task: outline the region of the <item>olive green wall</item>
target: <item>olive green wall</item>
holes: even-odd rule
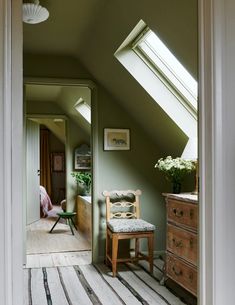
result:
[[[31,77],[46,77],[50,78],[59,77],[71,79],[72,78],[78,78],[89,78],[90,75],[78,60],[72,57],[52,55],[42,55],[38,54],[36,55],[28,54],[24,54],[23,59],[24,76]]]
[[[99,157],[98,202],[95,202],[99,209],[100,221],[97,225],[96,231],[99,231],[99,244],[98,257],[100,258],[104,255],[105,233],[105,207],[103,195],[101,195],[104,190],[121,189],[139,189],[143,192],[141,198],[141,216],[146,220],[156,225],[157,231],[155,242],[155,251],[165,250],[165,205],[161,193],[164,188],[164,183],[154,166],[157,160],[163,155],[156,146],[146,135],[138,123],[134,121],[130,115],[109,95],[103,90],[99,88],[98,97],[98,108],[99,126],[98,130],[99,136]],[[130,128],[130,135],[131,147],[130,151],[103,151],[103,138],[104,128]]]
[[[102,195],[102,190],[121,189],[141,189],[143,193],[141,197],[141,214],[144,219],[153,223],[157,228],[155,242],[155,251],[164,251],[165,247],[166,226],[165,215],[165,201],[160,193],[170,191],[170,185],[158,171],[153,166],[160,157],[168,155],[178,156],[182,152],[185,142],[185,137],[179,129],[176,131],[176,125],[168,118],[167,132],[172,131],[174,145],[167,151],[162,151],[158,141],[160,137],[164,138],[164,129],[159,128],[154,131],[158,139],[154,142],[154,137],[150,137],[142,127],[142,125],[133,118],[133,114],[128,112],[120,104],[107,90],[98,84],[97,87],[97,99],[92,101],[93,117],[96,117],[92,129],[92,136],[96,137],[95,146],[92,150],[96,152],[94,167],[98,169],[95,175],[96,178],[93,196],[93,261],[102,260],[104,253],[105,231],[105,212],[104,201]],[[129,128],[131,137],[131,151],[103,151],[103,129],[106,127]],[[63,70],[63,66],[53,61],[46,65],[43,71],[43,59],[38,63],[35,56],[33,62],[31,56],[29,62],[26,55],[25,60],[25,76],[32,76],[55,77],[60,78],[69,77],[67,66],[64,74]],[[68,129],[72,131],[68,134],[68,140],[71,144],[67,152],[67,175],[68,183],[72,186],[72,181],[69,173],[72,169],[73,163],[73,149],[80,141],[84,135],[80,136],[71,119],[68,123]],[[80,79],[80,73],[79,64],[70,66],[70,61],[68,58],[68,65],[72,76]],[[148,120],[154,120],[154,117],[145,117],[143,112],[143,119],[148,125]],[[142,100],[147,106],[148,98],[143,95]],[[27,74],[29,63],[34,65],[34,69],[29,68],[29,74]],[[97,83],[88,72],[86,77]],[[51,107],[48,103],[48,110],[52,111]],[[67,199],[73,201],[72,195]],[[58,112],[58,107],[53,110]],[[65,58],[62,62],[67,62]],[[161,130],[160,136],[158,131]]]

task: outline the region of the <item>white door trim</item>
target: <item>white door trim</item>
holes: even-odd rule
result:
[[[22,34],[21,1],[16,1],[0,0],[0,94],[0,142],[2,147],[0,151],[0,207],[1,211],[0,218],[0,268],[2,271],[0,274],[0,300],[5,305],[23,305],[23,284],[22,261],[23,254],[22,243],[22,146],[22,141],[23,137],[22,128],[22,109]]]
[[[212,51],[213,53],[212,38],[211,1],[203,0],[199,0],[199,18],[198,22],[199,26],[199,125],[199,167],[200,175],[199,187],[200,191],[199,196],[199,236],[200,240],[199,269],[199,281],[198,285],[199,295],[199,301],[200,305],[205,305],[209,304],[213,305],[213,230],[213,218],[212,220],[213,208],[212,204],[213,198],[213,183],[212,178],[214,173],[213,170],[214,157],[213,150],[214,141],[212,132],[213,124],[212,112],[213,110],[213,88],[211,80],[212,76]]]
[[[227,17],[224,10],[228,13],[234,7],[231,0],[199,0],[200,50],[200,120],[200,214],[200,305],[221,305],[221,297],[228,296],[222,300],[229,304],[233,304],[228,300],[232,293],[229,289],[233,283],[233,279],[224,277],[224,272],[232,272],[235,266],[231,265],[231,271],[222,267],[227,267],[226,257],[221,262],[221,254],[224,250],[223,246],[228,246],[225,253],[234,251],[235,240],[226,240],[225,230],[221,226],[226,226],[224,222],[220,223],[220,228],[216,228],[216,221],[230,215],[233,209],[226,201],[227,196],[223,181],[227,177],[221,163],[223,155],[222,147],[229,144],[223,138],[227,130],[220,125],[224,99],[229,92],[225,92],[221,82],[222,77],[227,75],[222,64],[225,58],[222,49],[225,45],[223,27]],[[0,43],[0,76],[1,81],[0,100],[0,143],[4,143],[0,152],[0,202],[1,211],[0,218],[0,268],[5,271],[0,274],[0,298],[5,305],[23,305],[22,246],[22,152],[23,145],[22,125],[22,40],[21,1],[13,0],[0,0]],[[235,178],[233,167],[230,168],[230,178]],[[221,208],[221,200],[226,203],[227,210]],[[234,110],[227,107],[227,111]],[[223,280],[226,284],[220,285]],[[230,190],[230,194],[235,191]],[[219,218],[221,212],[222,218]]]
[[[235,94],[234,84],[235,80],[235,40],[234,33],[235,23],[234,19],[235,11],[235,0],[200,0],[199,4],[200,62],[200,128],[199,132],[200,138],[200,206],[200,305],[218,305],[234,303],[234,283],[235,265],[234,261],[235,249],[234,222],[235,211],[234,196],[235,174],[235,122],[234,118],[235,108],[234,98]]]

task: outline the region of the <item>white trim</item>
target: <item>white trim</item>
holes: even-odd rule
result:
[[[140,39],[135,40],[134,45],[131,46],[133,50],[158,77],[160,77],[163,82],[168,85],[168,89],[175,95],[181,97],[179,100],[181,103],[186,104],[189,111],[193,113],[197,119],[197,114],[198,86],[197,82],[170,50],[158,36],[157,34],[153,32],[150,28],[146,28],[143,33],[140,34]],[[151,35],[151,41],[148,40]]]
[[[234,166],[235,144],[235,126],[234,115],[235,111],[234,98],[235,61],[234,57],[235,49],[234,27],[235,4],[234,0],[200,0],[199,10],[200,40],[200,104],[200,119],[199,144],[200,152],[199,156],[200,162],[200,226],[200,305],[234,304],[234,278],[235,270],[234,257],[235,251],[234,220],[235,211],[234,198],[234,192],[235,170]]]
[[[42,78],[36,77],[24,77],[24,84],[30,84],[45,85],[43,84],[52,85],[59,85],[74,86],[87,87],[91,89],[95,89],[96,87],[95,83],[92,81],[88,79],[75,79],[51,78],[46,78],[40,77]]]
[[[12,108],[11,128],[12,128],[12,176],[11,184],[12,194],[12,209],[11,213],[12,217],[11,223],[12,229],[12,283],[13,287],[12,300],[12,305],[21,305],[23,302],[23,274],[22,270],[23,254],[23,227],[22,223],[23,215],[23,196],[22,192],[23,186],[23,71],[23,36],[22,13],[22,2],[14,0],[10,1],[5,2],[11,2],[12,10],[11,20],[12,26],[12,41],[11,50],[7,50],[10,55],[12,60],[11,73]]]
[[[0,99],[0,111],[1,115],[0,126],[0,141],[2,144],[2,148],[0,152],[0,191],[1,195],[0,202],[2,212],[0,215],[1,230],[0,237],[0,271],[0,295],[1,303],[5,305],[23,305],[23,283],[22,260],[22,167],[22,113],[23,109],[22,104],[22,37],[21,1],[14,1],[14,6],[12,1],[4,0],[0,0],[0,29],[0,42],[0,78],[1,82]],[[14,22],[11,23],[13,17]]]
[[[194,112],[190,111],[190,109],[187,103],[183,102],[182,97],[169,87],[169,85],[163,78],[158,72],[158,74],[147,66],[146,64],[137,54],[132,48],[132,43],[136,37],[136,35],[140,34],[139,30],[143,30],[145,23],[141,20],[136,26],[117,50],[114,55],[117,59],[127,70],[135,79],[148,93],[152,98],[167,114],[189,138],[193,137],[197,137],[197,118]]]
[[[211,2],[209,1],[199,0],[199,166],[200,170],[199,193],[199,221],[200,243],[199,247],[200,251],[199,258],[199,281],[198,285],[199,295],[199,301],[200,305],[205,305],[209,304],[213,305],[213,247],[212,242],[213,238],[212,223],[212,211],[213,193],[212,188],[213,166],[213,162],[212,158],[213,154],[212,141],[212,113],[213,109],[212,86],[210,81],[212,76],[212,35],[211,12]]]
[[[99,165],[99,134],[98,111],[98,104],[97,89],[95,86],[93,91],[92,89],[91,102],[91,123],[92,121],[91,127],[92,131],[91,134],[92,156],[92,171],[93,181],[98,181]],[[100,208],[98,204],[100,196],[97,183],[92,183],[92,197],[93,201],[92,208],[92,262],[99,262],[98,254],[99,256],[99,243],[100,235],[99,237],[100,223]]]
[[[32,114],[28,113],[27,115],[26,113],[26,118],[46,118],[50,119],[51,117],[51,119],[56,118],[66,120],[64,121],[68,120],[68,117],[66,115],[58,114]]]
[[[55,85],[78,86],[87,87],[91,89],[91,134],[92,156],[92,171],[93,181],[98,181],[97,177],[98,169],[98,162],[99,158],[98,149],[98,115],[97,92],[97,88],[94,82],[90,80],[78,79],[69,79],[47,78],[32,78],[24,77],[24,84],[34,84],[41,85],[45,84],[50,85]],[[97,205],[93,204],[92,207],[92,262],[97,262],[98,260],[99,242],[99,238],[98,234],[99,230],[99,209]],[[92,183],[92,201],[97,202],[99,197],[96,183]],[[34,114],[29,116],[40,117],[45,117],[45,115]],[[65,117],[62,115],[56,115],[57,117]],[[69,128],[69,123],[66,127]],[[51,115],[54,117],[55,115]]]

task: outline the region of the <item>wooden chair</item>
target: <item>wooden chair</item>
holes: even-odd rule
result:
[[[113,275],[116,276],[118,262],[133,262],[141,260],[148,260],[150,267],[150,272],[153,273],[153,252],[154,234],[155,226],[141,219],[140,218],[139,197],[141,194],[140,190],[132,191],[134,190],[119,191],[116,190],[112,191],[104,191],[103,194],[106,200],[106,221],[107,225],[106,236],[106,263],[108,266],[111,262]],[[126,258],[118,258],[118,241],[124,239],[135,239],[135,256]],[[148,256],[141,253],[139,249],[139,238],[148,238]],[[110,245],[110,240],[111,242],[111,248]]]

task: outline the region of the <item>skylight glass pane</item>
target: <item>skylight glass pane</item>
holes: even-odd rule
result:
[[[89,124],[91,124],[91,109],[89,105],[82,100],[79,99],[77,103],[74,105],[76,106],[74,106],[77,111],[86,119]]]
[[[141,51],[154,66],[173,86],[187,101],[189,101],[194,108],[197,109],[197,103],[198,87],[197,82],[184,67],[171,52],[166,46],[158,37],[158,36],[150,30],[144,36],[137,44],[135,47]]]

